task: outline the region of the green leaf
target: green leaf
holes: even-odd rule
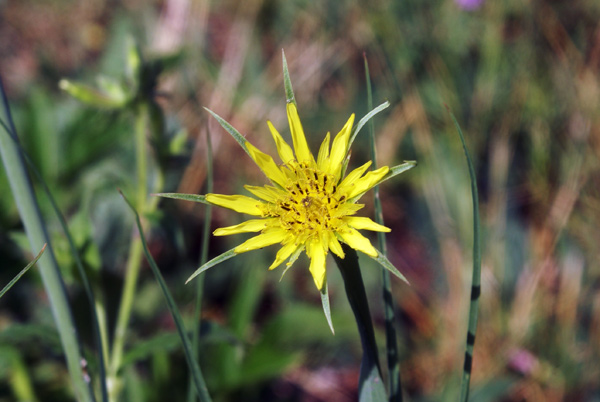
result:
[[[284,51],[282,50],[283,73],[284,84],[286,96],[286,103],[292,103],[297,106],[289,73],[288,66]]]
[[[461,397],[460,401],[467,402],[469,398],[469,389],[471,374],[471,366],[478,318],[479,300],[481,289],[481,259],[479,206],[477,184],[474,167],[466,145],[463,133],[454,115],[448,110],[460,137],[467,162],[469,172],[471,181],[471,187],[473,210],[473,265],[468,327],[466,339],[465,361],[461,385]]]
[[[207,202],[204,195],[191,194],[175,193],[157,193],[152,195],[161,197],[189,201],[203,203],[207,205],[213,205]]]
[[[185,329],[183,321],[176,304],[164,280],[160,271],[148,249],[138,212],[127,198],[119,191],[121,195],[134,214],[144,252],[154,275],[160,286],[182,342],[187,363],[193,376],[194,382],[200,401],[205,402],[211,401],[201,370],[196,360],[193,355],[192,347]]]
[[[231,258],[235,257],[239,253],[236,253],[234,248],[214,258],[203,265],[199,268],[186,280],[186,284],[190,282],[194,278],[201,273],[218,264]]]
[[[216,119],[219,123],[238,143],[249,156],[250,154],[246,145],[246,141],[245,137],[241,134],[230,124],[218,115],[209,109],[207,108],[203,108],[207,111]]]
[[[361,383],[362,387],[359,386],[359,402],[384,402],[388,400],[386,393],[385,386],[380,376],[376,367],[372,367],[366,378]]]
[[[85,84],[73,82],[66,79],[61,79],[59,82],[59,87],[72,96],[86,105],[100,108],[115,109],[121,108],[125,106],[128,100],[118,96],[102,92],[97,89]]]
[[[44,244],[44,245],[36,257],[7,284],[0,292],[0,298],[23,276],[38,260],[41,257],[45,250],[48,244]]]
[[[333,334],[335,335],[335,333],[331,318],[330,303],[329,304],[328,286],[326,280],[324,284],[324,285],[320,292],[323,309],[326,318],[329,326]]]

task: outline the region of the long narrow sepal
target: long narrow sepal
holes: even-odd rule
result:
[[[297,106],[289,73],[288,66],[284,51],[282,50],[282,55],[283,73],[284,85],[286,96],[286,103],[292,103]]]
[[[406,161],[399,165],[389,168],[389,170],[377,183],[377,185],[413,168],[418,165],[416,161]],[[354,203],[364,195],[370,188],[354,196],[347,201],[350,203]]]
[[[203,204],[212,205],[206,200],[206,196],[202,195],[193,194],[175,193],[157,193],[152,195],[161,197],[166,198],[182,200],[203,203]]]
[[[230,124],[225,120],[214,112],[209,109],[205,107],[204,109],[210,113],[219,123],[236,141],[249,156],[250,154],[246,144],[247,141],[245,137]]]
[[[236,253],[234,248],[214,258],[203,265],[199,268],[187,279],[185,283],[188,283],[197,276],[202,273],[216,265],[231,258],[235,257],[239,253]]]
[[[321,299],[324,313],[329,326],[333,334],[335,335],[335,333],[334,328],[332,323],[330,307],[327,282],[325,281],[323,288],[320,291]]]
[[[348,150],[351,149],[352,144],[358,134],[363,127],[376,115],[390,106],[390,102],[386,101],[372,110],[363,117],[358,123],[354,129],[351,135],[348,145]]]
[[[368,256],[377,262],[383,267],[391,273],[403,281],[407,284],[410,285],[409,281],[406,278],[389,260],[387,257],[377,250],[377,257],[372,257],[366,254],[364,254]]]

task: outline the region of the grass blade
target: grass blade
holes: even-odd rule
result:
[[[400,370],[398,356],[398,348],[396,330],[394,325],[395,319],[394,303],[392,293],[390,273],[389,268],[382,271],[382,289],[384,305],[385,328],[386,338],[386,353],[388,373],[388,388],[389,402],[402,402],[402,397]],[[379,185],[373,187],[374,197],[375,221],[379,224],[384,225],[383,214],[379,190]],[[369,120],[369,137],[372,165],[373,170],[377,169],[377,161],[375,143],[374,125],[373,120]],[[371,83],[368,62],[365,54],[364,59],[367,90],[367,101],[368,109],[372,109],[372,96]],[[381,256],[387,260],[387,249],[384,231],[377,233],[379,247]],[[407,166],[403,171],[408,170],[414,166]],[[397,271],[394,266],[390,264],[393,269]]]
[[[193,355],[192,347],[188,338],[182,318],[158,267],[148,249],[146,241],[143,232],[139,215],[135,208],[122,192],[120,193],[134,214],[144,252],[154,275],[161,288],[169,309],[174,320],[180,337],[182,342],[187,363],[193,376],[194,382],[200,401],[205,402],[211,401],[211,399],[199,366]]]
[[[43,283],[48,296],[53,317],[58,330],[65,355],[67,365],[77,400],[84,402],[89,402],[95,400],[90,384],[81,368],[82,357],[80,344],[63,282],[46,227],[41,215],[32,185],[26,169],[11,113],[2,83],[0,78],[0,90],[3,106],[1,112],[5,117],[8,123],[7,132],[0,132],[0,152],[14,197],[30,243],[33,249],[40,249],[47,243],[47,251],[38,262]]]
[[[38,260],[42,255],[46,248],[47,244],[44,244],[44,245],[41,250],[36,257],[7,284],[0,292],[0,298],[24,275]]]
[[[463,133],[454,115],[448,110],[459,135],[462,143],[466,158],[470,175],[473,210],[473,230],[474,234],[473,251],[473,268],[468,327],[466,339],[466,347],[461,389],[461,396],[460,401],[467,402],[469,395],[469,391],[474,344],[477,326],[479,303],[479,299],[481,291],[481,256],[479,206],[477,185],[474,167],[466,145]]]
[[[350,150],[353,143],[356,137],[361,130],[375,115],[389,107],[390,103],[386,101],[374,109],[373,109],[366,115],[361,119],[355,127],[351,135],[348,146],[348,150]]]

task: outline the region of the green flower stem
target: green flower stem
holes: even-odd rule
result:
[[[343,243],[342,246],[346,258],[342,259],[332,253],[333,256],[341,272],[345,287],[349,303],[354,314],[361,341],[363,352],[359,381],[359,401],[385,401],[387,399],[383,382],[381,378],[381,373],[373,326],[368,306],[368,302],[358,262],[358,258],[355,250]]]
[[[121,387],[119,383],[119,371],[121,367],[127,330],[129,323],[141,265],[143,248],[139,235],[134,235],[130,247],[128,260],[126,265],[125,280],[114,335],[108,377],[110,398],[111,402],[117,401]],[[149,205],[147,201],[148,190],[147,185],[147,165],[146,134],[148,126],[148,109],[144,102],[140,102],[136,106],[135,140],[137,181],[136,196],[136,209],[142,213],[147,212],[152,206],[156,206],[156,201]]]
[[[24,160],[15,138],[4,130],[0,130],[0,151],[13,195],[27,234],[32,249],[39,250],[47,243],[47,250],[38,262],[40,272],[45,290],[48,296],[52,313],[59,333],[77,401],[90,402],[94,400],[90,384],[86,380],[80,366],[82,359],[80,351],[80,345],[61,275],[44,222],[42,218],[32,185],[26,170]],[[16,133],[2,85],[0,80],[0,86],[4,108],[2,109],[3,119],[7,121],[13,133]]]

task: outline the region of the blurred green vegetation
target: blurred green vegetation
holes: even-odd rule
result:
[[[110,336],[114,329],[134,220],[116,189],[132,194],[136,187],[133,115],[88,107],[58,89],[60,78],[93,84],[99,75],[122,81],[128,38],[135,37],[145,57],[180,54],[158,80],[152,96],[164,113],[163,143],[148,134],[149,189],[165,174],[164,191],[203,193],[206,183],[206,135],[212,136],[216,193],[243,193],[242,184],[262,185],[266,180],[240,148],[201,107],[205,105],[229,121],[263,151],[275,151],[265,122],[267,118],[283,133],[287,132],[280,49],[285,48],[301,118],[314,151],[326,132],[340,130],[350,113],[367,114],[362,53],[369,58],[375,105],[388,99],[393,106],[375,119],[379,166],[416,159],[420,166],[381,187],[390,259],[411,281],[410,288],[394,279],[403,387],[410,400],[453,400],[458,396],[469,300],[472,234],[470,185],[461,145],[444,105],[452,110],[463,127],[478,173],[484,243],[479,329],[474,353],[471,401],[594,400],[600,398],[600,113],[600,2],[589,0],[487,1],[469,12],[451,0],[357,1],[206,1],[202,0],[124,1],[29,0],[0,3],[0,67],[22,143],[48,184],[67,220],[97,295],[104,305]],[[193,317],[195,287],[183,284],[199,263],[204,207],[164,199],[147,219],[148,244],[189,325],[199,325],[202,336],[200,364],[215,401],[355,401],[361,348],[339,274],[331,262],[328,278],[336,336],[331,336],[303,257],[280,283],[280,272],[266,272],[276,252],[269,248],[235,258],[206,273],[202,317]],[[34,267],[0,301],[0,401],[65,401],[73,398],[64,359],[40,280]],[[154,278],[144,262],[139,279],[125,346],[122,401],[185,400],[189,373],[172,320]],[[97,378],[89,311],[72,255],[45,194],[37,192],[71,300],[92,378]],[[30,250],[4,173],[0,177],[0,287],[9,282],[38,250]],[[384,339],[379,267],[362,258],[363,273],[380,341]],[[210,239],[209,256],[215,256],[238,244],[243,236]],[[351,167],[368,158],[367,135],[356,138]],[[237,215],[213,209],[213,228],[236,223]],[[365,213],[372,214],[372,201],[367,198]]]

